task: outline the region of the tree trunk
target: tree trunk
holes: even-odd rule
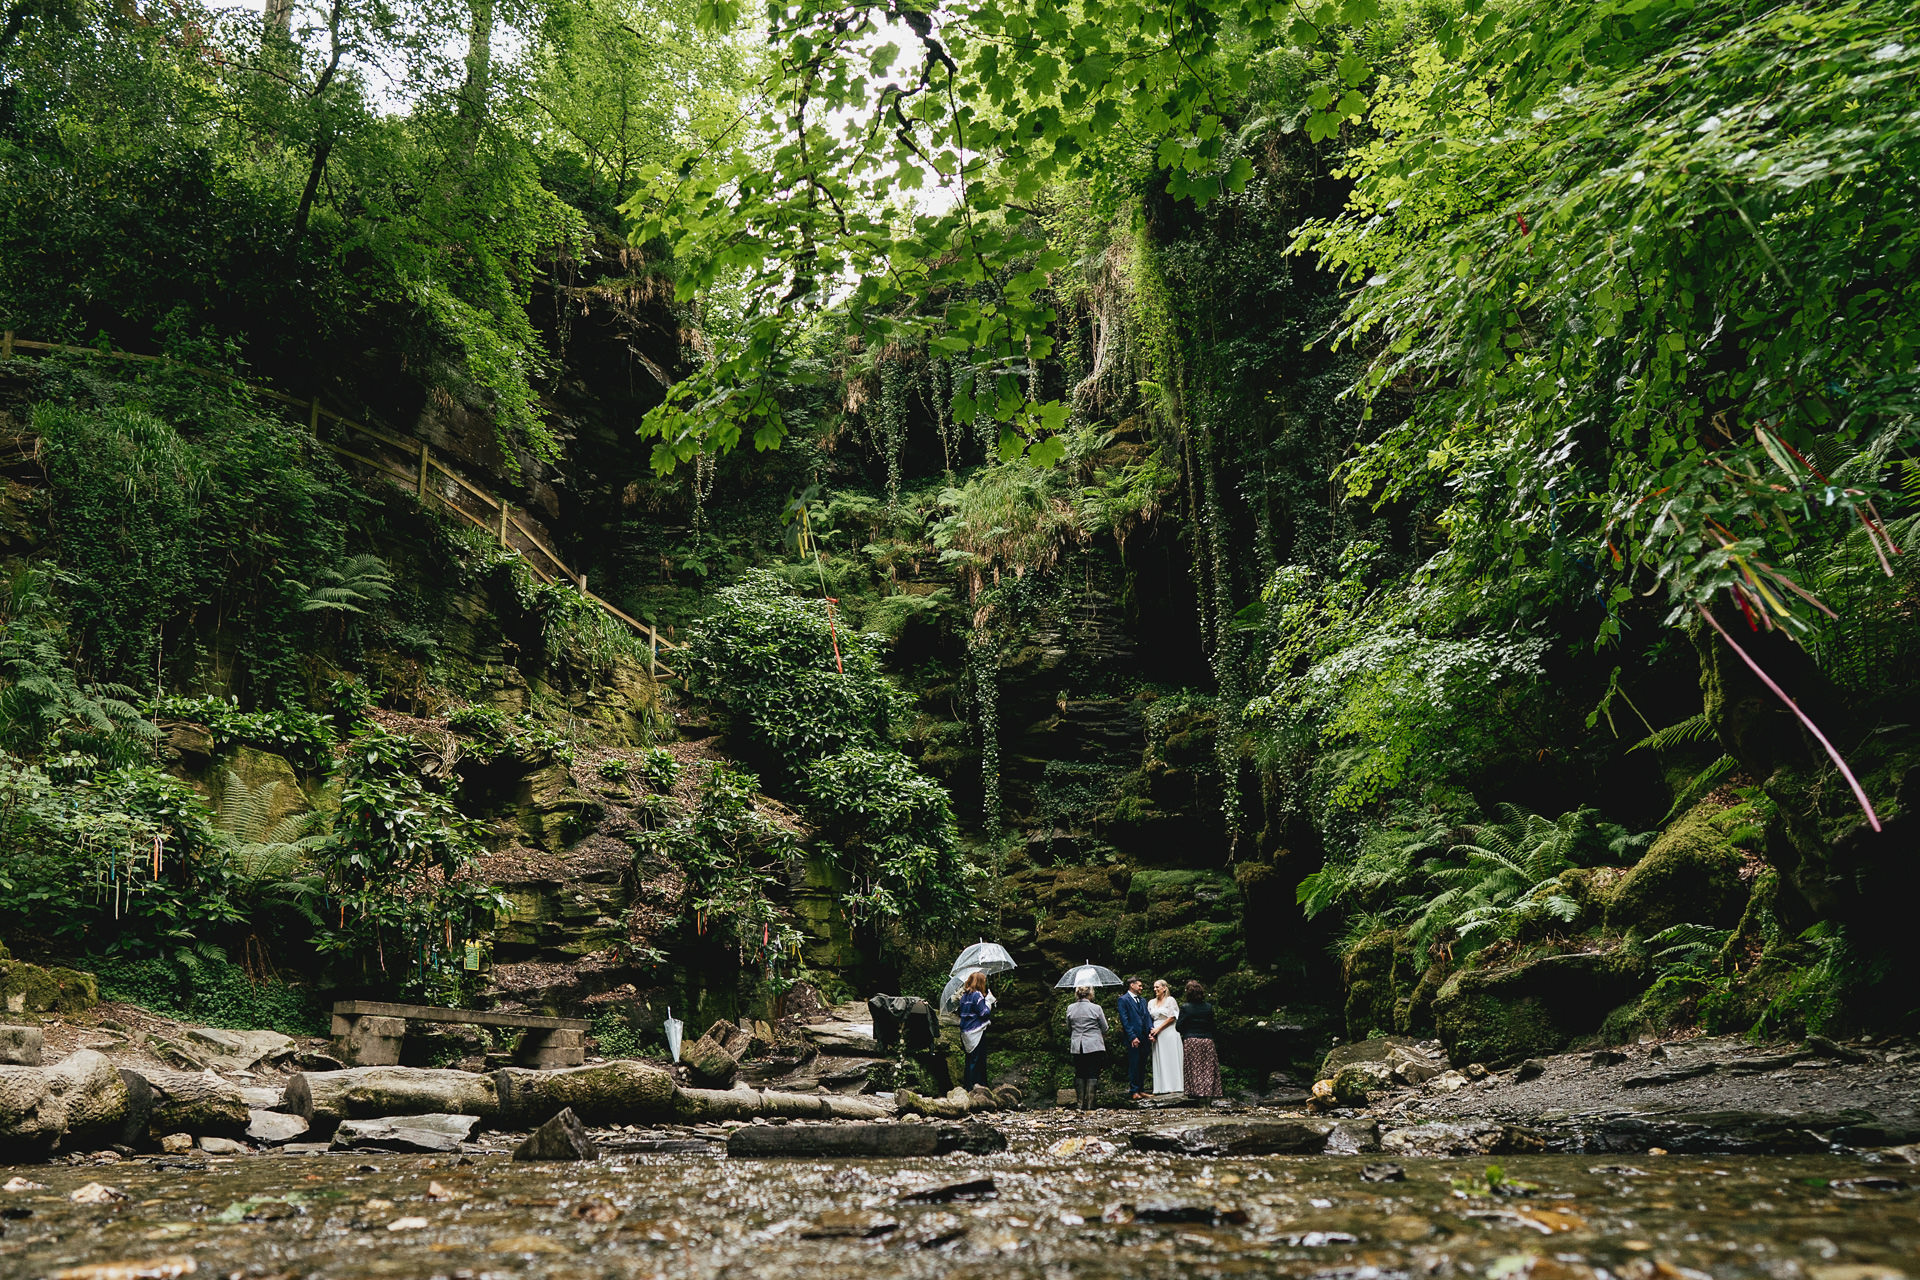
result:
[[[478,1116],[490,1124],[500,1115],[499,1100],[494,1077],[477,1073],[391,1066],[374,1066],[326,1072],[296,1074],[289,1079],[282,1108],[307,1120],[315,1137],[330,1135],[341,1120],[442,1113]]]
[[[674,1081],[668,1071],[625,1060],[561,1070],[505,1068],[492,1073],[499,1101],[499,1123],[506,1129],[536,1128],[569,1107],[585,1125],[652,1123],[669,1118],[673,1112]]]
[[[468,161],[473,158],[486,115],[491,66],[491,44],[494,16],[494,0],[470,0],[472,19],[469,31],[469,45],[465,61],[466,78],[459,95],[459,114]]]

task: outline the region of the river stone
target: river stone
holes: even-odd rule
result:
[[[545,1122],[513,1151],[513,1161],[591,1161],[599,1158],[599,1151],[588,1136],[585,1128],[571,1108],[565,1108]]]
[[[31,1026],[0,1026],[0,1064],[37,1067],[42,1065],[43,1049],[43,1034],[40,1028]]]
[[[199,1139],[198,1145],[201,1150],[209,1155],[226,1156],[247,1155],[251,1149],[245,1144],[236,1140],[212,1136],[207,1136]]]
[[[295,1042],[289,1037],[277,1032],[263,1030],[245,1031],[211,1028],[190,1028],[183,1033],[191,1048],[199,1052],[210,1067],[223,1072],[246,1071],[262,1060],[287,1055],[295,1049]]]
[[[1281,1154],[1316,1154],[1324,1150],[1335,1125],[1329,1121],[1288,1119],[1284,1120],[1215,1122],[1165,1126],[1131,1133],[1129,1140],[1134,1149],[1206,1156],[1231,1156]]]
[[[726,1140],[729,1157],[856,1157],[879,1158],[930,1156],[962,1151],[972,1154],[990,1154],[1007,1149],[1005,1135],[991,1125],[980,1123],[938,1125],[895,1123],[837,1123],[800,1126],[753,1126],[737,1130]]]
[[[1395,1084],[1392,1064],[1386,1061],[1355,1061],[1341,1067],[1331,1078],[1334,1097],[1339,1104],[1345,1106],[1365,1106],[1373,1093],[1391,1090]]]
[[[128,1091],[118,1072],[104,1056],[93,1050],[79,1050],[50,1067],[0,1066],[0,1147],[39,1156],[51,1150],[63,1137],[72,1136],[75,1145],[101,1137],[117,1138],[128,1109]]]
[[[291,1142],[305,1135],[309,1129],[308,1123],[301,1117],[280,1112],[256,1109],[249,1112],[250,1119],[246,1132],[247,1139],[266,1145],[276,1146]]]
[[[703,1122],[768,1118],[839,1120],[892,1120],[896,1107],[874,1098],[828,1094],[806,1094],[776,1091],[759,1091],[736,1085],[732,1090],[674,1089],[673,1116],[685,1122]]]
[[[674,1082],[669,1072],[637,1062],[621,1060],[551,1071],[507,1067],[492,1073],[499,1105],[499,1123],[505,1128],[528,1128],[542,1123],[564,1109],[571,1109],[583,1123],[593,1125],[652,1123],[666,1118],[674,1112]]]
[[[318,1073],[298,1072],[288,1080],[283,1109],[308,1121],[315,1135],[327,1135],[342,1120],[425,1114],[461,1114],[492,1120],[500,1114],[497,1087],[492,1075],[459,1071],[387,1066],[371,1066]]]
[[[338,1122],[331,1143],[333,1150],[364,1150],[444,1152],[457,1151],[480,1120],[479,1116],[439,1113],[427,1113]]]
[[[683,1049],[682,1059],[695,1083],[703,1086],[723,1088],[732,1082],[738,1071],[738,1061],[710,1035],[704,1035]]]

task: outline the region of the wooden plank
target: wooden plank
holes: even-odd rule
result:
[[[572,579],[576,577],[556,554],[537,539],[518,518],[509,515],[512,525],[536,548],[546,555],[562,576]]]
[[[324,447],[336,453],[372,466],[399,480],[409,484],[413,482],[414,477],[382,461],[353,451],[327,441],[317,441]]]
[[[501,504],[499,500],[489,493],[477,487],[436,459],[432,459],[431,464],[434,468],[476,497],[485,502],[489,507],[498,508]]]
[[[588,1020],[499,1012],[458,1009],[381,1002],[349,1000],[334,1003],[333,1014],[340,1016],[388,1016],[418,1021],[557,1030],[586,1031],[592,1026]]]
[[[650,626],[631,617],[604,599],[590,592],[584,592],[587,598],[600,606],[612,615],[628,624],[641,634],[650,637],[657,648],[674,649],[684,647],[661,636]]]
[[[330,418],[353,430],[359,431],[392,447],[409,452],[416,451],[419,441],[396,437],[347,417],[334,411],[321,407],[319,411],[322,416]]]

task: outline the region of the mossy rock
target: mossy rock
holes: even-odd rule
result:
[[[4,979],[0,979],[0,997],[4,997],[4,1010],[10,1014],[77,1013],[91,1008],[99,1002],[98,979],[92,974],[65,968],[46,968],[18,961],[6,961]]]
[[[1678,923],[1693,923],[1729,929],[1739,920],[1749,893],[1741,874],[1748,859],[1728,838],[1740,822],[1733,812],[1713,801],[1702,801],[1663,832],[1639,862],[1605,894],[1605,919],[1611,929],[1635,928],[1646,937]]]
[[[1456,1067],[1475,1062],[1498,1064],[1560,1051],[1576,1038],[1596,1032],[1605,1013],[1637,995],[1646,983],[1640,961],[1622,948],[1607,951],[1581,952],[1534,957],[1486,969],[1466,969],[1454,974],[1439,988],[1433,1003],[1435,1030]]]
[[[1399,931],[1381,930],[1365,936],[1349,950],[1342,963],[1345,1022],[1349,1040],[1359,1041],[1395,1030],[1396,985],[1395,980],[1397,953],[1406,949],[1404,935]]]

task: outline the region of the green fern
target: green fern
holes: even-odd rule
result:
[[[1717,787],[1737,770],[1739,764],[1732,756],[1722,755],[1688,781],[1678,792],[1672,805],[1660,822],[1662,826],[1690,808]]]
[[[284,783],[274,778],[250,788],[233,769],[228,769],[214,821],[215,834],[227,858],[228,869],[241,883],[257,892],[282,892],[292,889],[310,854],[326,838],[319,831],[322,815],[310,810],[285,814],[277,820],[272,817]]]
[[[352,557],[338,567],[318,570],[313,585],[293,583],[305,596],[301,611],[332,611],[365,614],[369,607],[385,601],[393,591],[393,579],[386,563],[377,556],[362,553]]]
[[[1706,741],[1712,736],[1712,727],[1703,711],[1664,729],[1658,730],[1630,746],[1629,751],[1645,749],[1663,751],[1677,746]]]

